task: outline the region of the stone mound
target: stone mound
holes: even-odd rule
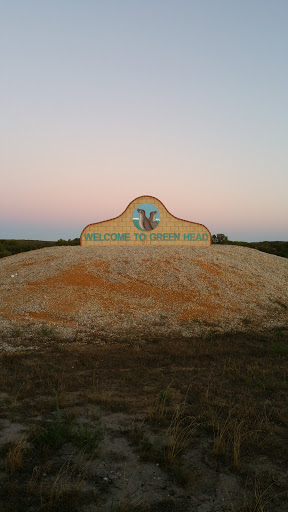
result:
[[[287,326],[288,314],[288,260],[248,248],[237,246],[214,246],[208,247],[137,247],[133,248],[117,247],[52,247],[15,255],[0,260],[0,325],[2,329],[43,325],[53,329],[68,337],[75,336],[76,332],[94,333],[96,340],[124,338],[132,340],[147,336],[169,335],[179,333],[189,336],[201,335],[205,332],[218,332],[272,329]]]

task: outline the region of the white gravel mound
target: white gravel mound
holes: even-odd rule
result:
[[[288,325],[288,260],[252,249],[238,246],[214,246],[208,247],[137,247],[133,248],[117,247],[54,247],[18,254],[0,260],[0,327],[2,331],[31,326],[39,329],[39,325],[49,326],[67,337],[75,336],[76,332],[94,332],[96,336],[113,340],[127,336],[130,340],[145,336],[178,333],[186,335],[202,335],[204,331],[215,332],[280,328]]]

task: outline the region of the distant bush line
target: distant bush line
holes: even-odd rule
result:
[[[264,252],[287,258],[288,258],[288,242],[282,241],[277,241],[249,242],[227,241],[226,244],[231,245],[238,245],[252,248]]]
[[[215,244],[236,245],[243,246],[259,250],[260,251],[279,256],[283,257],[288,258],[288,242],[284,241],[274,241],[252,242],[230,241],[226,235],[222,234],[218,234],[216,235],[212,235],[212,243]]]
[[[44,248],[44,247],[63,246],[80,245],[80,238],[74,238],[76,239],[66,241],[66,240],[61,239],[57,241],[51,241],[29,240],[1,239],[0,240],[0,258],[23,252]]]
[[[46,247],[61,246],[69,246],[80,245],[80,238],[76,238],[72,240],[70,238],[68,241],[61,239],[57,241],[22,240],[0,239],[0,258],[23,252],[39,249]],[[263,252],[283,257],[288,258],[288,242],[282,241],[245,242],[237,241],[231,241],[224,235],[218,235],[212,235],[212,244],[238,245],[253,248]]]

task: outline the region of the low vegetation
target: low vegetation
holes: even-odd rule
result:
[[[74,238],[76,239],[66,241],[61,239],[57,241],[22,240],[0,239],[0,258],[23,252],[39,249],[44,247],[80,245],[80,238]],[[282,241],[245,242],[237,241],[230,241],[226,235],[222,234],[215,235],[212,235],[212,243],[217,244],[236,245],[253,248],[254,249],[279,256],[288,258],[288,242]]]
[[[80,238],[76,238],[72,240],[69,239],[68,241],[60,239],[56,242],[52,241],[28,240],[2,239],[0,239],[0,258],[23,252],[39,249],[46,247],[72,245],[80,245]]]
[[[252,242],[230,241],[226,235],[222,234],[218,234],[216,235],[212,235],[212,243],[214,244],[237,245],[251,248],[256,249],[260,251],[279,256],[288,258],[288,241],[272,241]]]
[[[223,512],[284,512],[288,509],[287,473],[288,469],[287,434],[288,421],[287,394],[288,331],[284,328],[258,335],[254,334],[224,335],[202,339],[190,337],[145,339],[133,346],[128,339],[107,344],[93,337],[82,339],[80,335],[68,341],[61,338],[50,329],[40,330],[31,337],[31,331],[20,329],[5,336],[5,343],[12,348],[0,357],[1,406],[0,413],[0,471],[2,483],[0,491],[0,510],[4,512],[27,511],[73,512],[99,511],[174,512],[212,510]]]

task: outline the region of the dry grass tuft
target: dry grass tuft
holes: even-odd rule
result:
[[[175,411],[172,418],[171,422],[167,430],[166,434],[166,438],[164,444],[164,459],[169,465],[173,464],[178,456],[188,447],[195,429],[198,424],[194,417],[188,416],[183,415],[183,405],[180,405]]]
[[[5,463],[7,471],[12,474],[18,471],[23,468],[24,462],[24,455],[29,449],[29,445],[25,442],[23,438],[21,438],[13,441],[10,446],[8,450],[7,454],[5,458]]]

